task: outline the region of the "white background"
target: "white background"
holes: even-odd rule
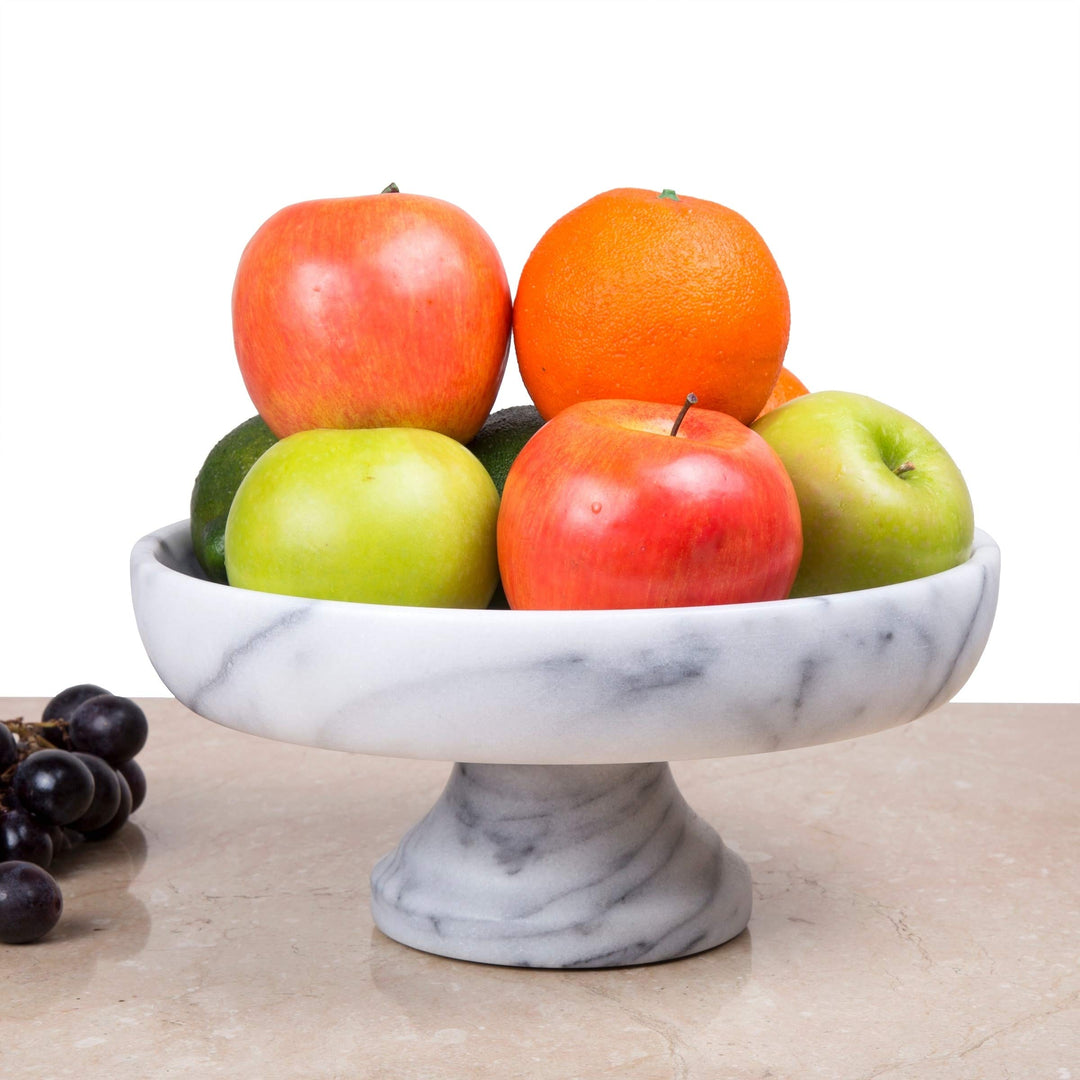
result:
[[[729,205],[753,221],[774,252],[792,296],[792,334],[786,363],[813,389],[844,388],[872,395],[918,418],[942,440],[968,478],[978,521],[1003,548],[1002,591],[995,630],[981,664],[958,700],[1079,701],[1077,548],[1080,457],[1080,227],[1080,20],[1077,3],[700,2],[392,3],[3,3],[0,28],[0,695],[45,695],[87,679],[128,695],[165,693],[142,652],[130,610],[126,558],[139,535],[186,516],[192,480],[211,444],[252,412],[233,356],[229,295],[240,250],[260,223],[281,206],[304,199],[376,192],[389,182],[459,204],[486,228],[501,252],[513,287],[531,247],[557,216],[614,186],[666,187]],[[527,401],[512,360],[498,406]]]

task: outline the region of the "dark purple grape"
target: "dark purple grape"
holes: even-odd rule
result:
[[[94,755],[76,751],[75,756],[85,763],[92,775],[94,782],[94,793],[92,802],[84,814],[70,823],[70,828],[83,833],[95,830],[109,823],[120,807],[121,793],[119,775],[110,765],[101,758]]]
[[[0,774],[18,761],[18,749],[16,740],[11,732],[4,724],[0,723]]]
[[[126,822],[131,814],[132,806],[132,794],[127,782],[121,774],[115,773],[120,789],[120,803],[116,812],[110,821],[101,827],[83,834],[86,840],[93,841],[105,840],[119,830]]]
[[[56,860],[67,854],[74,846],[76,842],[82,842],[82,835],[69,828],[57,826],[50,826],[49,831],[53,847],[53,859]]]
[[[67,853],[84,842],[84,835],[68,826],[62,827],[53,827],[54,860]],[[55,834],[59,832],[59,837]]]
[[[0,941],[9,944],[24,944],[38,940],[53,928],[61,916],[63,905],[61,892],[52,876],[41,867],[26,861],[7,861],[0,864]]]
[[[86,812],[94,797],[94,779],[87,765],[72,753],[57,748],[35,752],[21,762],[15,772],[11,788],[22,807],[38,821],[47,825],[67,825]]]
[[[0,811],[0,862],[15,860],[33,863],[45,869],[52,863],[54,847],[49,827],[43,826],[36,822],[21,808]]]
[[[114,767],[134,757],[144,746],[147,738],[148,726],[145,715],[139,706],[130,699],[109,694],[102,694],[84,701],[74,712],[69,721],[69,733],[73,747],[78,750],[97,755]]]
[[[67,688],[55,696],[46,706],[42,715],[42,721],[46,722],[56,720],[69,721],[76,708],[91,697],[108,694],[107,690],[93,684],[79,684]]]
[[[141,767],[135,760],[131,759],[117,767],[117,772],[127,781],[132,797],[132,813],[138,810],[145,798],[147,788],[145,775]]]
[[[72,749],[67,734],[67,724],[76,708],[89,698],[109,692],[94,684],[79,684],[67,688],[53,698],[44,709],[42,716],[42,723],[37,732],[51,744],[64,749]]]

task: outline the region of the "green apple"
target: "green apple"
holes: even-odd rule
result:
[[[296,433],[276,443],[260,457],[241,483],[230,509],[225,532],[225,564],[231,586],[315,598],[413,606],[484,608],[497,585],[496,526],[499,496],[484,466],[457,441],[433,431],[408,428],[364,429],[315,429]]]
[[[912,418],[872,398],[848,392],[824,391],[801,396],[761,417],[752,426],[778,454],[794,484],[802,518],[804,548],[800,568],[790,596],[811,596],[882,586],[929,575],[956,566],[968,558],[973,541],[974,517],[968,488],[956,464],[936,438]]]

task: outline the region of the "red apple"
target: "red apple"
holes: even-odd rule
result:
[[[392,187],[379,195],[317,200],[286,206],[261,226],[243,251],[235,281],[232,302],[235,347],[244,382],[259,413],[277,437],[313,428],[415,427],[435,430],[465,443],[476,434],[490,411],[506,367],[511,327],[511,296],[505,270],[492,240],[468,214],[450,203],[424,196],[401,193]]]
[[[795,490],[779,458],[762,438],[730,415],[691,407],[672,436],[679,408],[629,400],[582,401],[561,411],[530,439],[513,463],[506,481],[497,525],[499,566],[510,607],[536,609],[637,608],[725,604],[786,598],[798,570],[802,548],[801,522]]]

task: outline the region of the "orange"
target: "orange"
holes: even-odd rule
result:
[[[522,381],[545,420],[576,401],[617,397],[680,405],[693,392],[701,407],[725,412],[749,425],[764,406],[780,372],[789,336],[790,314],[787,290],[773,256],[755,228],[737,212],[710,201],[663,192],[624,188],[597,195],[560,219],[542,236],[523,268],[515,300],[513,329]]]
[[[770,395],[760,412],[759,417],[795,398],[809,393],[808,388],[787,368],[783,367]]]

